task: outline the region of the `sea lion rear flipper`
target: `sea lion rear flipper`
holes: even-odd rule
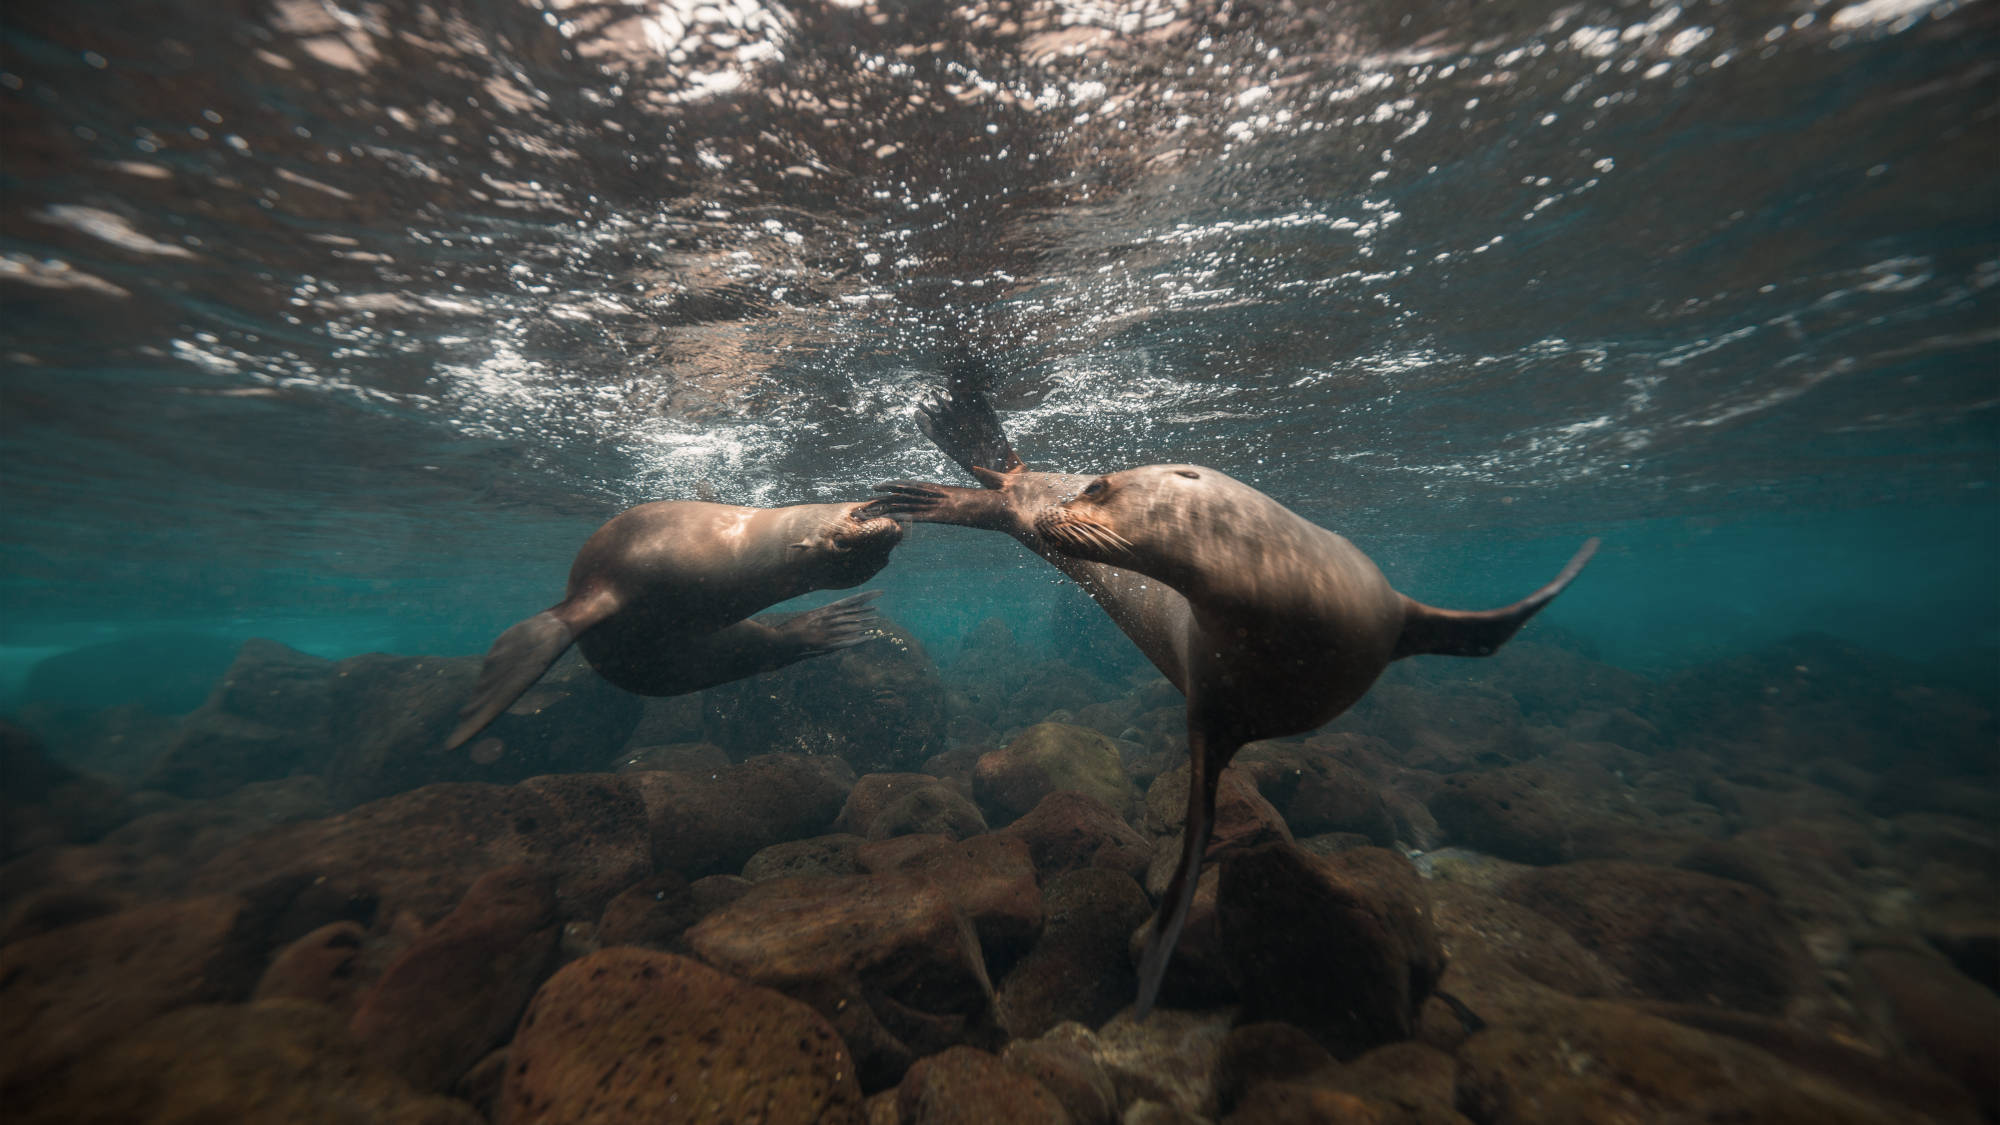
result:
[[[996,414],[981,389],[965,380],[954,378],[948,387],[935,389],[915,403],[915,415],[919,428],[944,453],[968,472],[981,469],[1011,472],[1021,469],[1023,464],[1013,449]]]
[[[1169,883],[1147,937],[1138,972],[1139,985],[1133,1013],[1135,1020],[1144,1020],[1154,1007],[1164,976],[1196,893],[1199,873],[1211,833],[1220,766],[1209,768],[1208,741],[1191,730],[1189,794],[1181,858]]]
[[[612,598],[600,597],[582,600],[572,599],[515,624],[500,635],[488,651],[470,700],[461,709],[459,722],[445,742],[445,750],[454,749],[471,739],[517,700],[575,640],[582,631],[610,614],[615,606]]]
[[[1428,606],[1405,597],[1405,622],[1394,653],[1393,659],[1420,654],[1467,656],[1490,656],[1574,579],[1597,550],[1600,540],[1594,537],[1586,541],[1555,579],[1523,600],[1503,608],[1486,611],[1455,611]]]
[[[795,634],[806,646],[799,659],[834,652],[860,644],[877,637],[875,629],[881,618],[868,603],[879,597],[881,591],[865,591],[838,600],[790,619],[784,627]]]

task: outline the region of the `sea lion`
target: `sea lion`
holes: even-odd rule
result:
[[[904,532],[896,519],[861,513],[866,503],[809,504],[765,509],[698,501],[662,501],[629,508],[606,523],[587,540],[573,562],[564,601],[507,629],[490,648],[470,700],[445,745],[448,750],[465,743],[520,697],[573,642],[600,675],[619,687],[640,695],[667,696],[693,692],[861,643],[874,619],[867,592],[777,622],[749,618],[756,611],[813,590],[851,588],[880,572]]]
[[[1212,824],[1219,773],[1248,742],[1309,731],[1335,718],[1364,694],[1391,661],[1415,654],[1489,656],[1574,579],[1599,545],[1588,539],[1553,581],[1512,606],[1488,611],[1454,611],[1427,606],[1395,591],[1368,557],[1345,538],[1296,515],[1266,495],[1213,469],[1190,465],[1151,465],[1096,477],[1065,502],[1042,509],[1034,520],[1040,540],[1065,556],[1135,571],[1184,594],[1190,613],[1184,676],[1191,774],[1182,854],[1150,931],[1141,963],[1137,1015],[1149,1013],[1190,904]]]

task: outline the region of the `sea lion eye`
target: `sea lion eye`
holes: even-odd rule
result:
[[[1088,498],[1099,496],[1106,490],[1106,485],[1101,478],[1094,481],[1090,484],[1081,492],[1081,496]]]
[[[1177,475],[1191,480],[1195,480],[1199,479],[1199,473],[1194,470],[1176,470]]]

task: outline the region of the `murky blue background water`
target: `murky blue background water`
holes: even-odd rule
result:
[[[1541,618],[1632,667],[1661,668],[1814,628],[1891,652],[1991,670],[2000,629],[1993,577],[2000,315],[2000,68],[1994,4],[1941,2],[1272,6],[1058,3],[944,5],[283,3],[10,5],[0,63],[0,359],[0,705],[36,659],[81,644],[162,628],[272,637],[314,652],[479,652],[503,626],[558,599],[574,547],[621,506],[700,492],[751,505],[856,498],[885,478],[958,479],[907,418],[907,401],[961,342],[987,358],[1014,441],[1034,466],[1084,472],[1173,459],[1219,466],[1357,541],[1404,591],[1436,605],[1507,602],[1544,581],[1587,533],[1607,542],[1591,571]],[[989,615],[1056,649],[1091,608],[1043,564],[1001,537],[923,526],[878,579],[883,608],[948,659],[957,635]]]

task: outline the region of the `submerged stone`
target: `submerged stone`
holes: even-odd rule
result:
[[[863,1101],[852,1061],[834,1029],[810,1008],[769,989],[757,987],[682,956],[628,948],[606,949],[562,968],[537,991],[515,1034],[495,1115],[496,1125],[641,1125],[674,1120],[859,1123]]]

